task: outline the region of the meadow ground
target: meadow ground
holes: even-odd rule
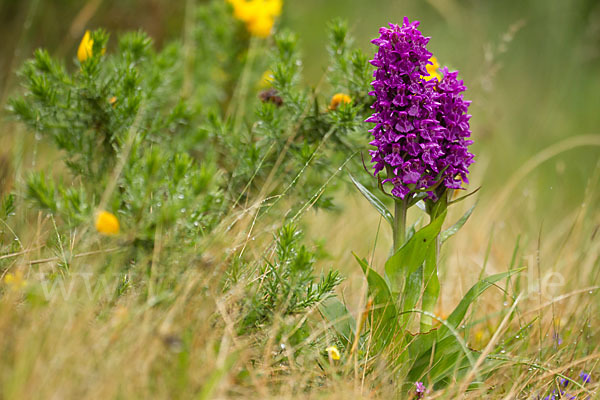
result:
[[[593,1],[462,2],[454,1],[401,2],[321,1],[286,2],[274,28],[277,34],[263,39],[251,38],[223,2],[169,2],[33,1],[0,1],[5,41],[0,50],[2,70],[0,153],[0,399],[143,398],[417,398],[415,382],[424,381],[429,391],[422,398],[527,399],[598,398],[600,350],[600,137],[597,93],[600,89],[600,7]],[[362,122],[369,111],[363,81],[339,85],[357,47],[370,59],[376,48],[368,42],[386,22],[401,23],[404,15],[421,21],[420,29],[432,39],[428,47],[443,64],[458,70],[467,87],[475,161],[470,170],[468,192],[480,187],[479,192],[449,209],[445,229],[476,204],[468,222],[443,246],[439,261],[441,291],[433,313],[445,321],[469,289],[482,278],[512,270],[519,271],[495,283],[477,298],[453,333],[468,351],[449,362],[451,366],[437,375],[432,351],[430,366],[414,380],[410,367],[416,360],[395,348],[377,348],[373,320],[348,344],[318,308],[331,288],[357,322],[368,313],[372,294],[353,252],[381,272],[389,255],[393,236],[384,219],[349,181],[345,172],[362,173],[360,181],[374,189],[376,181],[361,169],[360,151],[367,157],[370,125]],[[110,35],[105,54],[97,51],[90,61],[76,61],[78,46],[86,28],[105,27]],[[337,55],[326,25],[334,17],[344,17],[354,40]],[[93,222],[99,207],[113,210],[121,223],[118,235],[101,235]],[[42,59],[31,76],[22,66],[38,46],[65,65],[66,75]],[[284,106],[257,97],[265,90],[257,83],[270,67]],[[94,140],[71,148],[63,143],[90,131],[110,135],[111,146]],[[326,107],[340,87],[352,94],[353,104],[336,111]],[[135,35],[116,44],[123,32],[140,28],[149,32],[154,45]],[[303,234],[286,239],[280,229],[291,221]],[[408,223],[428,224],[416,206],[408,213]],[[317,287],[332,269],[340,272],[330,287]],[[297,31],[299,54],[284,30]],[[340,360],[325,349],[333,344],[340,350]],[[45,73],[47,85],[29,77]],[[11,101],[25,95],[25,109]],[[357,67],[348,76],[362,77]]]

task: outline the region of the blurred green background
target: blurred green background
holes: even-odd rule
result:
[[[482,196],[492,199],[510,177],[530,158],[548,146],[574,136],[599,134],[600,108],[600,2],[591,0],[552,1],[414,0],[365,1],[361,0],[288,0],[284,5],[284,14],[278,25],[299,32],[303,51],[306,83],[316,86],[326,72],[328,57],[325,47],[327,22],[336,16],[347,20],[356,39],[356,44],[370,55],[374,50],[368,41],[377,35],[378,28],[388,22],[400,23],[404,15],[421,21],[421,31],[432,38],[429,46],[442,64],[458,69],[469,89],[467,95],[473,102],[471,109],[474,145],[477,163],[472,174],[474,184],[483,185]],[[38,47],[45,47],[54,55],[69,60],[74,58],[79,39],[86,28],[104,27],[115,36],[126,30],[143,29],[151,34],[158,46],[181,37],[186,10],[202,2],[191,0],[0,0],[0,90],[3,106],[8,95],[18,89],[14,71]],[[563,215],[566,207],[571,208],[583,198],[584,188],[598,164],[600,147],[585,144],[550,159],[524,178],[507,199],[524,217],[542,209],[545,213]]]

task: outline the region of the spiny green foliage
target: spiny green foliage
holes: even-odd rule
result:
[[[316,207],[332,208],[332,199],[322,194],[328,177],[338,174],[337,168],[353,155],[357,140],[366,134],[361,130],[364,107],[359,101],[337,110],[328,110],[301,82],[301,65],[296,36],[286,31],[275,38],[272,48],[236,38],[242,33],[223,28],[224,24],[215,22],[233,18],[222,2],[213,2],[197,12],[197,28],[183,44],[173,43],[160,52],[153,51],[151,39],[141,32],[128,33],[119,39],[116,51],[104,53],[109,37],[103,30],[92,32],[93,56],[70,69],[43,50],[36,51],[33,59],[26,62],[19,74],[25,90],[24,97],[12,99],[9,106],[15,115],[38,133],[49,137],[65,154],[65,162],[75,183],[68,185],[40,172],[31,174],[27,182],[27,195],[44,209],[63,218],[71,227],[89,221],[98,204],[116,213],[125,228],[138,239],[151,241],[159,224],[164,229],[171,226],[185,238],[200,237],[213,229],[229,209],[259,201],[262,207],[274,205],[283,196],[293,195],[296,200],[287,213],[291,218],[310,198]],[[269,98],[257,96],[256,80],[268,67],[273,73],[273,96],[282,100],[281,105]],[[100,204],[120,162],[123,168],[114,191]],[[334,68],[347,62],[347,51],[334,54]],[[360,70],[348,75],[356,80],[365,79]],[[347,48],[343,34],[336,45]],[[345,31],[344,25],[335,25],[334,29]]]
[[[334,110],[328,108],[329,92],[324,96],[303,84],[297,36],[285,30],[268,43],[248,38],[246,32],[229,29],[233,18],[225,2],[215,1],[198,8],[192,26],[181,42],[173,42],[157,53],[150,38],[142,32],[128,33],[119,38],[115,49],[110,48],[108,35],[103,29],[92,32],[92,57],[68,67],[41,49],[19,70],[24,95],[10,100],[11,112],[43,139],[48,139],[63,153],[68,175],[57,179],[48,171],[31,172],[25,181],[25,197],[54,218],[57,232],[45,243],[62,255],[73,228],[90,226],[98,207],[115,213],[123,231],[118,244],[129,250],[114,259],[127,264],[111,272],[127,271],[128,287],[144,287],[152,302],[171,295],[181,262],[166,256],[155,259],[157,238],[167,238],[160,243],[161,254],[203,252],[209,247],[218,225],[225,232],[236,224],[233,214],[251,206],[258,207],[261,216],[267,210],[284,225],[275,239],[275,259],[255,270],[244,256],[234,256],[243,276],[255,276],[256,284],[246,287],[249,301],[242,305],[241,331],[256,332],[273,324],[275,318],[301,318],[320,302],[330,297],[342,278],[334,271],[315,277],[315,254],[301,244],[301,234],[291,225],[284,224],[308,206],[333,208],[333,200],[322,193],[327,186],[337,186],[342,180],[333,180],[343,164],[352,169],[362,168],[356,159],[349,163],[366,134],[363,125],[367,105],[362,103],[358,87],[332,82],[332,93],[351,91],[358,99]],[[332,54],[332,68],[336,70],[349,61],[350,49],[345,32],[335,44],[346,51]],[[291,325],[280,334],[292,334],[296,345],[307,337],[308,321],[298,331]],[[339,72],[356,81],[366,78],[367,63],[362,68]],[[258,83],[265,70],[273,71],[270,84],[261,88]],[[70,271],[69,257],[62,257],[62,274]],[[13,207],[9,196],[4,205],[7,215]],[[346,32],[344,24],[336,24],[331,29]],[[154,263],[160,262],[161,270],[153,271]],[[114,295],[119,298],[126,290],[116,290]],[[358,62],[360,52],[356,51],[352,57]],[[225,290],[234,282],[225,280]],[[88,229],[87,237],[98,234]],[[233,266],[228,276],[236,275]],[[63,279],[54,273],[51,279]]]
[[[41,134],[48,135],[66,155],[65,162],[75,180],[73,186],[55,182],[43,173],[32,173],[27,182],[29,196],[45,209],[62,217],[72,226],[91,220],[91,216],[112,177],[113,168],[123,159],[124,167],[116,188],[105,206],[116,213],[138,238],[152,238],[156,225],[173,226],[177,220],[185,221],[183,228],[187,235],[195,235],[215,225],[222,197],[216,186],[218,177],[210,160],[197,162],[180,149],[188,138],[195,135],[193,121],[195,117],[178,98],[177,62],[180,49],[176,46],[169,46],[159,54],[153,50],[151,40],[145,34],[137,32],[124,35],[119,41],[116,55],[102,55],[109,36],[101,30],[93,33],[94,51],[92,56],[71,73],[44,50],[36,51],[34,59],[27,62],[20,73],[25,89],[25,97],[11,101],[11,109],[23,121]]]
[[[328,47],[328,51],[332,61],[327,77],[337,92],[341,92],[348,93],[356,103],[368,105],[372,104],[373,98],[367,94],[372,90],[370,83],[373,72],[367,56],[361,50],[354,48],[354,41],[348,31],[347,22],[337,19],[330,23],[329,28]]]
[[[322,275],[317,282],[314,273],[315,254],[299,243],[303,235],[292,225],[285,225],[279,232],[276,238],[275,258],[272,262],[267,260],[259,272],[259,278],[250,290],[254,293],[248,305],[249,311],[243,322],[243,326],[247,328],[256,328],[268,323],[275,317],[284,318],[289,315],[302,314],[332,295],[335,288],[341,281],[341,277],[337,271],[329,271],[326,275]]]
[[[302,83],[301,72],[301,59],[298,49],[297,36],[286,30],[275,37],[272,52],[265,54],[264,49],[251,47],[247,56],[256,62],[259,67],[255,74],[257,81],[261,71],[272,71],[271,87],[263,90],[261,102],[256,102],[255,120],[236,116],[227,124],[215,119],[212,129],[223,133],[219,138],[223,147],[216,149],[222,153],[219,158],[229,172],[228,190],[236,195],[237,201],[247,200],[259,193],[265,197],[278,196],[296,188],[299,198],[309,199],[321,190],[326,176],[336,174],[336,169],[355,154],[356,150],[364,146],[365,133],[364,126],[365,105],[358,100],[349,106],[333,110],[327,108],[329,97],[324,102]],[[334,202],[328,195],[316,197],[314,207],[331,208]],[[238,135],[225,134],[239,126],[240,130]],[[355,161],[348,166],[355,171],[360,165]],[[334,86],[336,91],[347,90],[339,86]],[[263,53],[268,62],[260,62]],[[343,54],[335,56],[341,60],[347,55]],[[356,80],[365,77],[351,74]],[[338,63],[335,58],[331,60],[334,65]],[[264,95],[271,91],[272,95]]]

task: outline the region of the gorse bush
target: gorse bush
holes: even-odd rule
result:
[[[32,172],[26,180],[26,198],[57,220],[58,238],[50,238],[48,245],[61,250],[72,230],[84,228],[83,249],[96,250],[98,232],[118,244],[126,256],[112,260],[126,276],[126,288],[140,288],[154,303],[169,296],[177,282],[181,260],[170,257],[174,252],[209,265],[223,260],[214,258],[213,246],[221,241],[229,242],[231,253],[224,255],[225,260],[235,260],[221,281],[223,292],[241,286],[247,300],[235,303],[240,311],[239,332],[255,334],[281,320],[286,321],[278,337],[286,336],[293,346],[300,346],[309,336],[307,313],[331,296],[342,278],[333,270],[317,278],[315,271],[316,255],[300,243],[300,233],[291,224],[310,207],[329,208],[336,207],[325,189],[339,185],[342,166],[355,170],[363,166],[354,158],[367,133],[362,128],[368,106],[363,90],[369,69],[365,56],[351,48],[346,26],[339,21],[331,25],[332,80],[328,95],[317,93],[303,84],[296,36],[287,30],[273,36],[255,33],[250,26],[239,24],[227,3],[216,0],[197,9],[187,37],[156,52],[150,38],[142,32],[125,33],[113,47],[106,31],[85,32],[72,66],[68,67],[42,49],[18,71],[25,94],[10,101],[10,111],[40,137],[50,139],[63,154],[68,176],[58,179],[46,171]],[[265,216],[283,226],[274,239],[274,257],[259,265],[240,252],[242,245],[237,232],[245,228],[245,215]],[[339,104],[330,100],[337,93],[346,97]],[[62,266],[65,272],[70,268],[66,257]],[[271,14],[269,24],[271,29],[276,16]],[[120,284],[115,296],[125,293]],[[256,283],[247,285],[240,277]]]
[[[317,280],[314,274],[314,264],[317,258],[315,253],[299,243],[302,237],[300,232],[292,225],[285,225],[278,233],[274,250],[275,256],[273,262],[267,261],[259,270],[259,277],[255,284],[251,286],[249,301],[244,305],[241,326],[242,332],[256,330],[272,323],[274,318],[278,318],[282,320],[281,332],[276,332],[278,336],[287,335],[289,343],[298,349],[309,336],[310,330],[306,321],[302,321],[305,313],[333,295],[333,291],[341,281],[341,277],[337,271],[330,271]]]
[[[101,30],[86,34],[80,47],[81,56],[71,72],[42,49],[19,72],[26,96],[11,101],[10,106],[15,115],[37,132],[50,137],[63,152],[74,184],[57,183],[41,171],[28,179],[28,195],[42,207],[63,218],[71,227],[90,220],[96,207],[108,209],[118,217],[127,233],[142,241],[152,240],[156,227],[174,227],[173,234],[195,239],[212,231],[230,209],[250,206],[267,209],[294,190],[296,199],[310,199],[312,206],[333,208],[332,199],[323,194],[327,178],[337,174],[337,168],[355,153],[365,106],[357,101],[330,110],[300,84],[301,63],[294,34],[283,32],[271,44],[249,36],[242,30],[225,29],[213,19],[232,20],[230,12],[222,2],[215,2],[198,10],[198,33],[190,39],[200,52],[186,57],[188,43],[173,43],[157,54],[150,39],[144,33],[130,33],[120,38],[115,51],[107,50],[108,34]],[[345,26],[338,24],[332,27],[336,37],[333,65],[359,64],[360,53],[347,54]],[[366,68],[363,64],[350,72],[340,67],[349,80],[363,81]],[[288,218],[292,218],[306,203],[297,200],[290,209]],[[341,83],[335,89],[358,93],[357,87],[349,82],[345,88]],[[256,91],[266,70],[266,87],[260,97]],[[241,58],[243,67],[230,70]],[[247,48],[232,44],[245,41]]]
[[[218,176],[212,161],[197,162],[187,153],[180,150],[189,136],[194,135],[190,110],[177,99],[177,78],[174,72],[179,50],[173,45],[157,55],[152,48],[150,39],[142,33],[127,34],[119,41],[117,56],[107,56],[103,53],[108,37],[102,30],[92,33],[93,47],[91,56],[79,62],[80,68],[70,73],[44,50],[37,51],[34,59],[27,62],[20,73],[26,88],[26,97],[10,102],[14,113],[38,132],[49,136],[66,155],[65,163],[73,179],[73,185],[58,184],[44,173],[34,174],[28,180],[28,195],[44,208],[60,216],[73,226],[91,220],[93,211],[102,201],[102,208],[111,209],[142,240],[151,239],[157,223],[172,226],[177,221],[186,221],[181,234],[197,235],[215,226],[222,197],[217,186]],[[118,179],[112,193],[105,191],[113,179]],[[122,169],[120,176],[114,177],[115,165]]]

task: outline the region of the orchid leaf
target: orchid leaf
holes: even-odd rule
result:
[[[350,174],[348,174],[350,178],[353,183],[365,198],[366,198],[391,226],[393,226],[393,217],[391,213],[383,203],[378,198],[359,182]]]
[[[402,288],[405,278],[417,270],[423,263],[428,253],[432,249],[436,250],[434,245],[436,236],[439,234],[446,215],[446,211],[444,211],[428,225],[418,231],[394,254],[389,258],[385,265],[385,271],[388,278],[390,280],[392,292],[399,292]]]
[[[475,208],[476,204],[474,204],[471,208],[467,210],[463,216],[453,225],[447,229],[442,232],[440,236],[440,239],[442,243],[458,232],[459,229],[464,225],[471,215]]]
[[[319,311],[325,320],[332,324],[333,327],[341,338],[345,345],[348,345],[352,343],[355,337],[356,323],[354,318],[347,309],[344,304],[335,297],[329,297],[318,305]]]
[[[367,280],[369,297],[373,299],[373,316],[371,323],[373,342],[376,349],[380,350],[390,344],[396,329],[398,313],[389,287],[385,279],[374,270],[370,268],[366,260],[360,258],[355,254],[353,254],[357,261],[360,265]]]
[[[433,249],[428,254],[424,264],[424,285],[422,301],[422,308],[424,311],[433,312],[439,296],[440,290],[440,284],[438,276],[437,259],[438,249]],[[429,316],[423,314],[421,317],[421,331],[424,332],[428,331],[432,328],[433,322]]]
[[[455,200],[449,202],[449,205],[458,203],[468,198],[478,192],[481,188],[482,187],[479,187],[472,192],[471,192]]]
[[[465,316],[470,305],[486,290],[497,282],[515,274],[523,270],[523,268],[519,269],[516,269],[493,275],[485,278],[474,284],[466,294],[452,313],[447,320],[448,323],[455,328],[459,326]],[[447,328],[443,327],[438,330],[438,339],[442,339],[447,336],[449,332]]]

